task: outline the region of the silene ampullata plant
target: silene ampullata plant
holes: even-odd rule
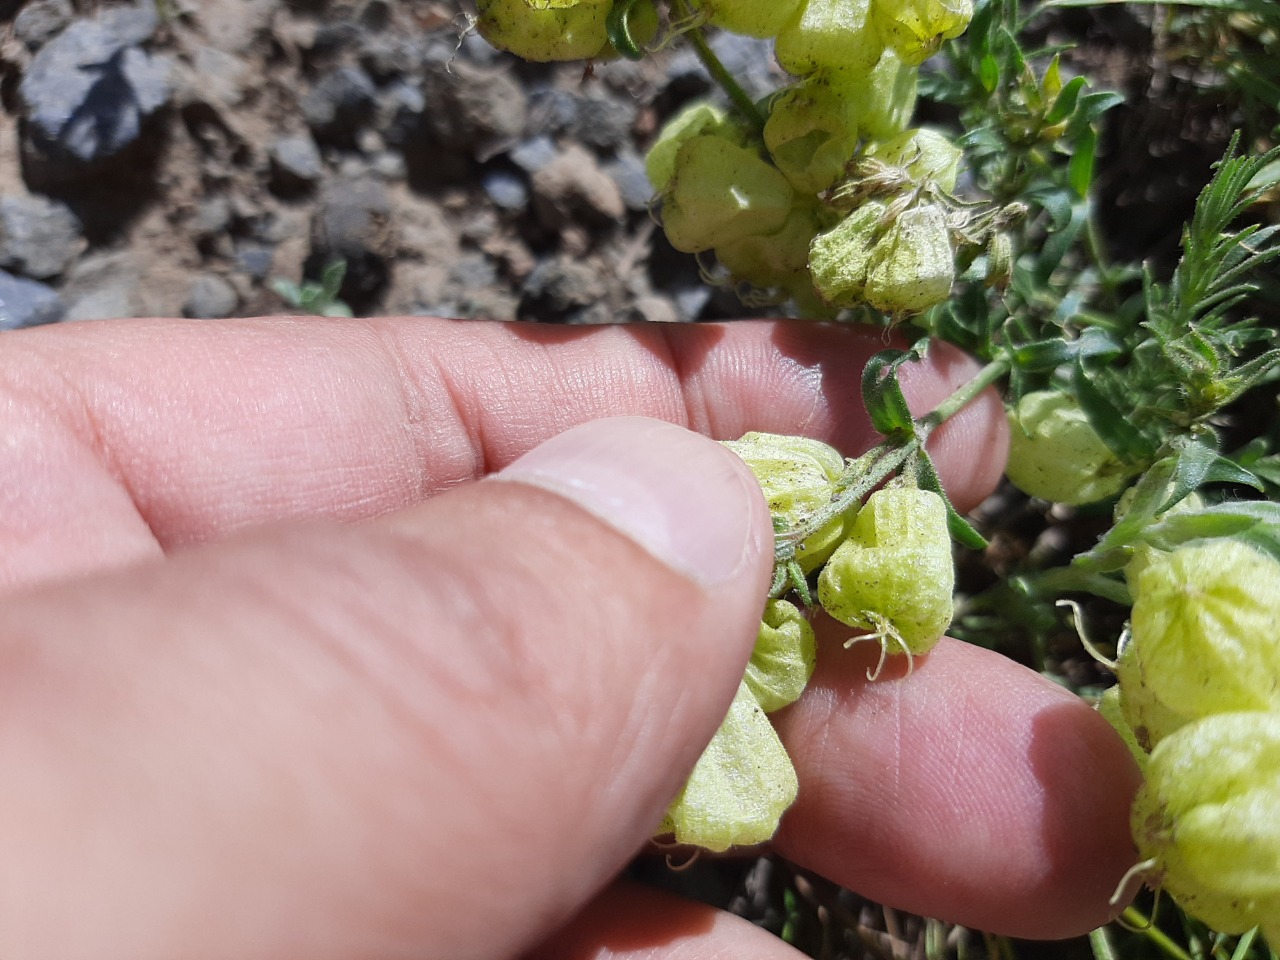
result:
[[[945,634],[1007,650],[1093,700],[1122,735],[1146,778],[1132,811],[1136,876],[1174,902],[1187,924],[1280,937],[1280,508],[1280,459],[1271,430],[1242,433],[1241,410],[1280,377],[1276,334],[1256,315],[1262,270],[1280,255],[1263,200],[1276,200],[1280,155],[1263,136],[1233,137],[1183,230],[1176,268],[1107,261],[1094,213],[1100,124],[1124,99],[1069,73],[1065,50],[1024,48],[1034,17],[1012,0],[478,0],[476,29],[495,46],[532,61],[641,59],[680,43],[690,45],[722,92],[715,98],[671,105],[646,157],[655,217],[671,246],[694,259],[707,283],[732,287],[748,310],[883,326],[886,345],[859,374],[864,408],[881,441],[868,452],[840,451],[813,439],[756,432],[726,442],[756,474],[775,521],[775,573],[753,656],[727,716],[655,834],[714,851],[768,841],[801,787],[767,715],[800,697],[818,658],[845,654],[816,647],[811,618],[830,617],[847,629],[847,641],[872,643],[909,671]],[[955,549],[984,549],[987,540],[951,506],[927,450],[931,434],[986,389],[1002,393],[1011,433],[1007,492],[1049,525],[1087,517],[1095,530],[1089,541],[1001,560],[998,576],[971,584],[956,576]],[[977,357],[980,372],[932,411],[909,411],[898,374],[942,339]],[[718,59],[708,38],[722,30],[770,40],[781,78],[772,93],[752,98]],[[1242,3],[1242,12],[1212,23],[1251,44],[1280,44],[1280,15]],[[1048,639],[1076,635],[1099,660],[1092,683],[1059,670]],[[1117,625],[1108,643],[1083,640],[1100,623]],[[1117,901],[1130,928],[1155,922]],[[930,125],[917,122],[918,104],[929,104]],[[1280,95],[1270,125],[1280,128]]]

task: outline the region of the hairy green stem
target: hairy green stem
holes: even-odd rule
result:
[[[758,134],[762,134],[766,119],[750,96],[726,68],[707,42],[700,26],[695,25],[688,28],[686,34],[704,67],[715,81],[725,92],[738,110],[752,126]],[[675,0],[673,6],[683,18],[692,19],[693,15],[685,0]]]
[[[995,383],[1010,371],[1010,364],[1007,360],[997,359],[986,364],[973,379],[965,383],[928,414],[917,420],[917,431],[922,443],[939,426],[966,406],[983,390]]]

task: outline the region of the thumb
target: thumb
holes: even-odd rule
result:
[[[625,419],[589,423],[549,441],[497,475],[368,524],[276,529],[111,575],[15,597],[0,614],[0,957],[187,958],[491,957],[509,955],[557,926],[620,867],[650,832],[727,709],[753,642],[773,555],[767,509],[753,478],[737,458],[713,442],[657,420]]]

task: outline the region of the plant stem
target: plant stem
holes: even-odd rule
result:
[[[742,115],[752,126],[758,134],[762,133],[766,119],[750,96],[726,68],[707,42],[701,27],[696,25],[687,28],[687,36],[704,66],[715,82],[719,84]],[[683,0],[676,0],[675,5],[681,16],[691,18],[691,14]]]
[[[974,399],[982,390],[996,382],[1011,370],[1008,360],[998,359],[987,363],[973,379],[964,384],[932,411],[917,421],[918,434],[922,442],[940,425],[958,412]]]
[[[1122,918],[1165,953],[1176,960],[1191,960],[1189,954],[1170,938],[1154,925],[1152,919],[1146,917],[1134,907],[1130,906],[1122,913]]]

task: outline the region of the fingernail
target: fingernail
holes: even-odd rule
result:
[[[634,417],[590,421],[544,442],[494,476],[497,480],[525,482],[563,495],[635,541],[660,561],[706,586],[716,585],[735,577],[763,548],[758,534],[763,498],[753,478],[728,450],[704,437],[663,421]]]

